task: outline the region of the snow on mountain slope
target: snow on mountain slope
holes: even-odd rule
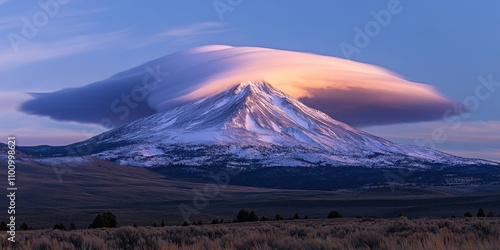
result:
[[[463,165],[476,164],[481,161],[462,158],[419,147],[399,145],[359,130],[336,120],[317,110],[308,107],[265,82],[246,82],[168,111],[137,120],[125,126],[105,133],[83,143],[95,143],[99,145],[120,145],[105,148],[94,154],[96,157],[116,161],[121,164],[143,166],[162,166],[172,164],[197,165],[207,165],[225,162],[239,163],[251,161],[253,165],[270,166],[313,166],[317,165],[387,167],[404,165],[410,167],[427,167],[428,163],[457,164]]]

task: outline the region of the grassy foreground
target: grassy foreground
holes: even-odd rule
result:
[[[193,226],[143,227],[126,227],[110,229],[86,229],[69,231],[49,230],[19,231],[14,245],[7,241],[5,232],[0,240],[0,249],[263,249],[424,249],[500,249],[500,218],[417,219],[409,219],[405,217],[395,219],[357,219],[351,218],[278,221]]]

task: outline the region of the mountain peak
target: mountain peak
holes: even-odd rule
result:
[[[265,145],[298,146],[342,151],[351,150],[372,139],[377,140],[377,144],[390,144],[390,142],[374,136],[369,136],[365,133],[333,119],[320,111],[312,109],[282,92],[277,90],[269,83],[262,81],[249,81],[237,84],[230,88],[186,105],[133,122],[123,128],[134,139],[156,138],[162,142],[177,143],[195,143],[204,142],[240,145]],[[360,152],[365,149],[356,148]],[[354,144],[355,140],[360,142]]]
[[[270,91],[275,89],[268,83],[264,81],[246,81],[248,82],[243,82],[234,87],[234,93],[237,94],[247,91],[253,93],[270,93]]]
[[[135,121],[125,126],[108,132],[95,138],[107,145],[127,145],[95,154],[104,159],[125,159],[133,160],[134,164],[124,162],[127,166],[135,164],[153,166],[175,162],[177,164],[208,164],[217,162],[221,159],[257,159],[264,165],[292,166],[325,164],[336,165],[377,166],[396,166],[402,162],[444,162],[455,161],[467,164],[468,160],[428,149],[411,146],[399,145],[359,130],[332,118],[320,111],[308,107],[297,100],[276,89],[269,83],[262,81],[249,81],[234,85],[230,88],[182,106]],[[187,151],[186,155],[166,155],[167,150]]]

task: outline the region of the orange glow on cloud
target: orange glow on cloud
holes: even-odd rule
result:
[[[375,66],[343,59],[305,53],[250,47],[206,46],[171,55],[177,57],[187,57],[194,60],[187,60],[188,64],[180,70],[166,68],[165,70],[172,74],[185,74],[186,70],[193,70],[191,77],[183,78],[195,86],[193,91],[179,97],[175,100],[194,100],[230,87],[240,82],[251,81],[267,81],[280,90],[298,99],[305,97],[314,97],[314,92],[326,89],[336,89],[348,91],[350,89],[364,89],[396,96],[403,99],[411,97],[427,100],[444,100],[431,86],[411,82],[398,77],[389,71]],[[216,69],[209,72],[197,72],[197,69],[207,63],[212,63],[217,65]]]
[[[440,95],[432,86],[408,81],[385,69],[371,65],[338,58],[305,53],[252,47],[235,47],[214,45],[201,47],[173,54],[169,60],[185,62],[180,68],[178,64],[173,68],[168,66],[163,69],[173,75],[171,84],[164,84],[164,89],[151,94],[148,100],[151,107],[158,111],[162,111],[170,108],[178,102],[195,100],[228,88],[240,82],[251,81],[267,81],[276,88],[298,99],[317,99],[326,92],[331,93],[332,99],[339,95],[351,95],[352,105],[377,106],[389,105],[402,106],[433,103],[447,106],[453,103]],[[176,91],[178,84],[186,86],[182,91]],[[323,102],[329,102],[328,98],[323,97]],[[361,96],[354,94],[360,92],[365,93]],[[172,93],[177,93],[175,97],[170,98]]]
[[[58,120],[98,123],[103,119],[110,119],[113,127],[119,126],[131,121],[176,107],[183,104],[232,87],[238,83],[250,81],[264,81],[313,108],[323,111],[335,119],[357,126],[363,126],[442,119],[444,113],[453,108],[452,116],[465,110],[455,108],[458,104],[445,98],[431,86],[408,81],[385,69],[371,65],[338,58],[313,54],[254,47],[237,47],[213,45],[190,49],[164,56],[128,70],[119,73],[107,79],[81,87],[34,95],[34,99],[26,102],[21,107],[23,111],[32,114],[48,116]],[[160,75],[161,81],[154,89],[147,91],[145,98],[137,102],[138,107],[129,108],[121,98],[122,94],[131,96],[133,90],[142,86],[145,78],[153,71]]]

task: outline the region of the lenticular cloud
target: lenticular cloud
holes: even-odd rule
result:
[[[265,81],[309,106],[321,110],[336,119],[357,126],[362,126],[421,121],[440,119],[447,110],[451,109],[453,114],[465,111],[453,102],[440,95],[435,89],[428,85],[407,81],[384,69],[374,66],[338,58],[298,52],[252,47],[235,47],[214,45],[194,48],[172,54],[156,59],[134,68],[121,72],[107,79],[78,88],[70,88],[50,93],[41,93],[33,94],[33,99],[26,102],[20,107],[22,111],[32,114],[46,116],[59,120],[101,124],[110,127],[117,127],[142,117],[167,110],[188,102],[196,100],[246,81]]]

